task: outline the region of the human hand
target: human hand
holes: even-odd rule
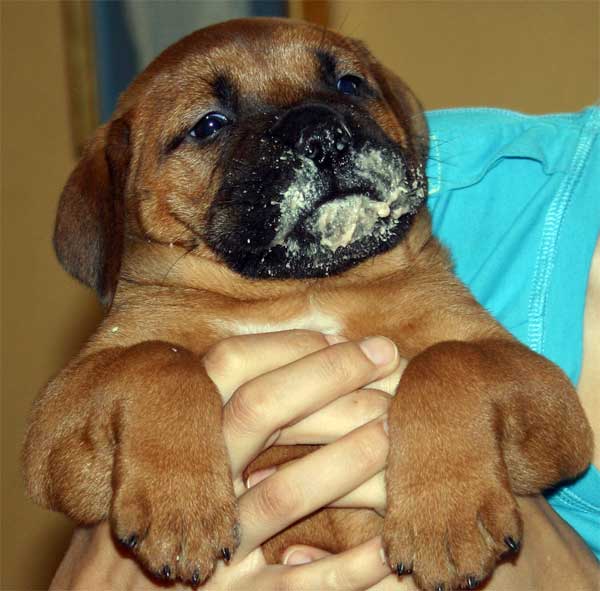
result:
[[[525,546],[516,558],[500,563],[484,587],[490,591],[512,590],[526,587],[532,591],[571,588],[594,590],[598,574],[598,563],[579,536],[560,519],[543,497],[518,497],[524,524]],[[370,412],[383,413],[390,399],[381,392],[370,392],[375,398],[362,398],[364,390],[340,398],[301,421],[282,430],[278,440],[282,444],[302,443],[308,440],[312,443],[326,443],[335,439],[355,426],[362,424],[371,418]],[[371,507],[383,513],[386,502],[383,474],[381,470],[354,489],[329,505],[340,507]],[[294,546],[285,551],[282,562],[288,565],[315,562],[324,576],[331,567],[325,560],[332,557],[325,551],[306,546]],[[307,480],[319,482],[319,489],[327,483],[320,483],[320,475],[345,458],[332,457],[330,461],[318,462],[318,454],[311,454],[312,467],[308,465],[309,457],[296,462],[301,479],[296,483],[302,497]],[[416,589],[410,577],[403,577],[399,582],[396,577],[388,576],[375,586],[379,589]],[[266,478],[273,485],[274,470],[265,470],[250,475],[248,484],[254,488]],[[374,559],[374,549],[381,551],[379,540],[374,540],[361,549]],[[352,416],[357,407],[350,402],[355,398],[367,404],[366,413],[361,419],[361,411]],[[287,497],[292,508],[297,501],[292,490],[286,495],[284,491],[279,491],[283,497]],[[353,565],[346,561],[350,553],[339,554],[340,565]],[[368,405],[376,398],[381,405],[380,409]],[[339,588],[320,585],[297,588]],[[336,574],[343,577],[343,572],[332,570],[332,581]],[[297,465],[307,461],[306,470]],[[400,373],[406,364],[403,360],[399,367]],[[377,565],[372,573],[382,572]],[[284,474],[287,467],[276,470]],[[349,584],[340,588],[354,588]],[[284,514],[289,507],[282,506]],[[304,574],[298,569],[298,578]],[[547,557],[553,557],[550,564]]]
[[[377,380],[401,365],[394,348],[387,340],[378,341],[392,356],[378,366],[372,363],[356,343],[340,343],[332,347],[320,334],[296,331],[271,335],[254,335],[229,339],[211,350],[205,360],[207,371],[227,399],[236,392],[224,409],[224,433],[232,463],[240,506],[240,520],[243,529],[242,544],[230,566],[220,565],[205,588],[279,588],[284,582],[290,588],[366,589],[389,573],[381,557],[379,540],[373,540],[346,553],[328,557],[301,567],[292,565],[291,553],[285,556],[290,563],[284,566],[266,566],[259,544],[297,519],[346,494],[383,468],[387,452],[387,440],[381,420],[368,423],[387,409],[387,396],[377,391],[354,391],[362,385]],[[115,547],[104,525],[94,529],[78,531],[53,583],[53,588],[152,588],[156,584],[145,576],[136,563],[123,557]],[[242,471],[248,461],[277,439],[283,443],[326,443],[353,429],[357,429],[335,443],[279,471],[277,476],[247,491],[242,481]],[[318,408],[321,414],[318,419],[310,414]],[[323,433],[318,430],[323,423],[329,425]],[[320,485],[314,473],[326,479]],[[353,471],[346,469],[351,460]],[[337,464],[337,471],[328,469]]]

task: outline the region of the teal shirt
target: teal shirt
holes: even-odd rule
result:
[[[430,188],[429,206],[432,214],[434,234],[451,250],[458,276],[468,285],[480,303],[523,343],[561,366],[575,385],[579,381],[582,359],[584,306],[590,264],[600,228],[600,108],[595,106],[576,114],[532,116],[496,109],[465,109],[434,111],[427,114],[431,137],[428,173]],[[564,484],[546,495],[550,504],[580,535],[600,559],[600,472],[592,466],[577,480]]]

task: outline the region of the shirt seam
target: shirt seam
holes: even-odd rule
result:
[[[573,508],[592,513],[600,513],[600,508],[588,502],[572,491],[566,488],[562,488],[556,495],[558,499]]]
[[[528,314],[529,322],[527,336],[527,341],[530,348],[538,353],[543,354],[544,349],[546,328],[545,323],[545,313],[548,297],[548,290],[554,268],[556,256],[556,248],[562,223],[573,193],[582,175],[585,164],[590,154],[597,126],[600,122],[600,111],[593,109],[590,118],[584,125],[571,162],[570,173],[565,175],[548,209],[543,227],[542,236],[536,259],[535,271],[531,296],[529,297]]]

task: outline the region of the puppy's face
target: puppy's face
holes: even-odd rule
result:
[[[426,131],[419,105],[405,86],[381,67],[360,43],[302,22],[263,19],[234,21],[198,31],[165,51],[134,83],[121,100],[112,126],[102,134],[112,188],[125,194],[126,231],[152,241],[184,245],[192,256],[209,256],[250,278],[296,278],[321,277],[344,271],[368,257],[393,247],[402,238],[426,195],[424,168]]]

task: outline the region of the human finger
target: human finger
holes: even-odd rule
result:
[[[223,416],[223,433],[229,454],[234,478],[238,478],[242,471],[258,453],[264,449],[271,436],[283,427],[302,419],[333,400],[390,373],[398,363],[397,347],[390,340],[383,337],[372,337],[363,341],[341,343],[323,349],[243,384],[224,407]]]
[[[341,508],[369,508],[374,510],[382,516],[385,514],[386,502],[385,475],[385,471],[381,471],[360,485],[354,490],[329,504],[330,507]],[[277,467],[270,467],[253,472],[248,475],[246,482],[247,488],[251,488],[277,471]]]
[[[209,376],[219,390],[225,402],[230,398],[234,391],[244,383],[331,345],[331,344],[347,340],[340,336],[331,336],[308,330],[289,330],[276,332],[232,336],[218,342],[210,348],[203,358],[204,365]]]
[[[277,441],[277,445],[316,444],[326,444],[336,440],[353,430],[379,417],[387,412],[392,397],[380,390],[370,389],[359,389],[335,400],[296,423],[282,429]]]
[[[329,506],[337,508],[369,508],[374,510],[382,516],[385,514],[386,504],[385,473],[383,470],[373,476],[353,490],[340,498],[333,501]],[[255,486],[273,474],[277,471],[277,467],[271,467],[252,472],[248,476],[246,482],[246,486],[250,488]]]
[[[384,420],[377,420],[355,430],[335,442],[320,448],[304,457],[288,464],[281,466],[273,473],[240,497],[239,501],[240,521],[244,535],[235,556],[240,559],[262,543],[301,518],[345,495],[385,467],[388,450],[388,439]]]
[[[281,561],[284,565],[297,566],[314,562],[330,556],[332,556],[332,554],[321,549],[310,546],[296,545],[288,548],[282,557]],[[377,578],[377,574],[373,571],[369,572],[362,571],[361,574],[372,575],[364,578],[368,587],[368,591],[417,591],[410,577],[404,577],[400,582],[397,576],[389,574],[371,586],[370,582]],[[352,552],[345,555],[339,554],[335,565],[330,565],[333,561],[321,562],[319,566],[323,568],[336,568],[347,572],[357,566],[362,569],[365,567],[364,563],[356,564],[356,553]],[[342,576],[334,574],[335,580],[340,580]],[[381,546],[380,549],[380,555],[382,562],[384,558],[381,554]],[[368,548],[365,550],[369,551],[372,549]],[[374,554],[370,556],[374,559]],[[347,560],[352,562],[347,564]]]
[[[381,554],[381,542],[380,538],[375,538],[345,552],[338,554],[330,554],[307,547],[297,547],[298,551],[302,548],[304,552],[320,555],[318,559],[305,563],[293,566],[287,565],[279,569],[272,569],[268,575],[274,580],[268,584],[268,588],[284,588],[291,591],[313,589],[326,589],[332,591],[363,591],[371,588],[391,573]]]
[[[382,516],[385,514],[386,502],[385,472],[382,470],[350,492],[342,497],[332,502],[329,506],[339,508],[369,508],[373,509]],[[252,475],[248,476],[251,480]]]

